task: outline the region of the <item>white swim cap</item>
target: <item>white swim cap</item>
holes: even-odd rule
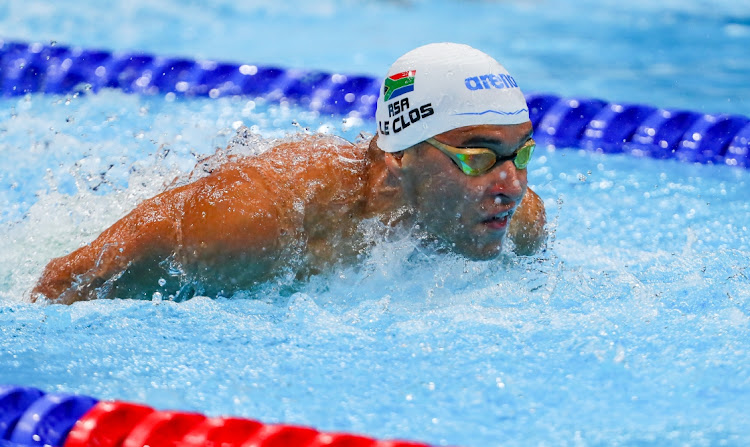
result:
[[[459,127],[483,124],[517,124],[529,121],[528,108],[524,97],[515,80],[502,65],[488,55],[467,45],[452,43],[434,43],[417,48],[401,56],[389,69],[377,102],[376,118],[378,127],[378,145],[383,151],[392,152],[403,150],[428,138]]]

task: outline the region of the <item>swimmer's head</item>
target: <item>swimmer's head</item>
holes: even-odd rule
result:
[[[452,43],[434,43],[417,48],[398,58],[390,68],[383,83],[378,100],[376,113],[378,145],[384,152],[396,152],[401,151],[434,136],[460,127],[486,124],[497,125],[519,124],[529,121],[528,106],[516,81],[501,64],[488,55],[467,45]]]

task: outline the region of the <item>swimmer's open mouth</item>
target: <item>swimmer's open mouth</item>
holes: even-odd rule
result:
[[[513,213],[513,211],[509,210],[497,214],[490,217],[482,221],[482,223],[492,228],[499,229],[504,229],[508,224]]]

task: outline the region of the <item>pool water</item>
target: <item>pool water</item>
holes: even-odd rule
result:
[[[343,267],[290,288],[284,279],[226,299],[195,298],[185,302],[120,300],[78,303],[70,306],[28,304],[26,296],[47,261],[87,242],[141,201],[187,175],[198,160],[225,146],[242,124],[269,140],[295,132],[329,132],[352,140],[375,127],[367,118],[322,115],[257,98],[174,100],[104,91],[96,95],[30,96],[0,99],[0,252],[0,382],[144,403],[157,407],[310,425],[325,431],[351,431],[381,438],[407,438],[442,445],[747,445],[750,441],[750,235],[750,170],[584,152],[573,148],[539,148],[529,169],[530,186],[545,200],[551,234],[545,251],[533,257],[504,256],[496,262],[474,262],[425,250],[410,236],[378,243],[359,266]],[[0,38],[52,41],[110,49],[140,49],[157,53],[381,75],[399,54],[429,40],[456,40],[470,43],[500,58],[526,91],[539,91],[748,115],[750,9],[734,2],[568,2],[370,2],[338,1],[234,4],[217,0],[210,9],[197,2],[122,2],[103,10],[94,2],[11,2],[0,6]],[[306,36],[292,39],[289,31],[302,28]]]

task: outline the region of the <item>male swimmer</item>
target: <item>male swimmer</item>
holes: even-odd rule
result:
[[[31,294],[32,300],[44,299],[57,303],[113,297],[149,297],[156,289],[173,294],[188,284],[198,284],[192,293],[227,296],[238,290],[246,290],[291,268],[300,279],[342,262],[352,262],[367,246],[359,225],[367,219],[378,219],[388,228],[416,229],[429,235],[435,246],[475,260],[491,260],[500,254],[507,236],[518,254],[531,254],[540,248],[546,238],[544,206],[540,198],[527,187],[527,167],[534,148],[527,104],[514,78],[495,59],[469,46],[450,43],[424,45],[402,56],[389,68],[377,105],[377,135],[368,142],[354,145],[333,137],[315,136],[284,143],[254,157],[234,157],[202,179],[164,192],[144,202],[105,231],[91,243],[50,262]]]

